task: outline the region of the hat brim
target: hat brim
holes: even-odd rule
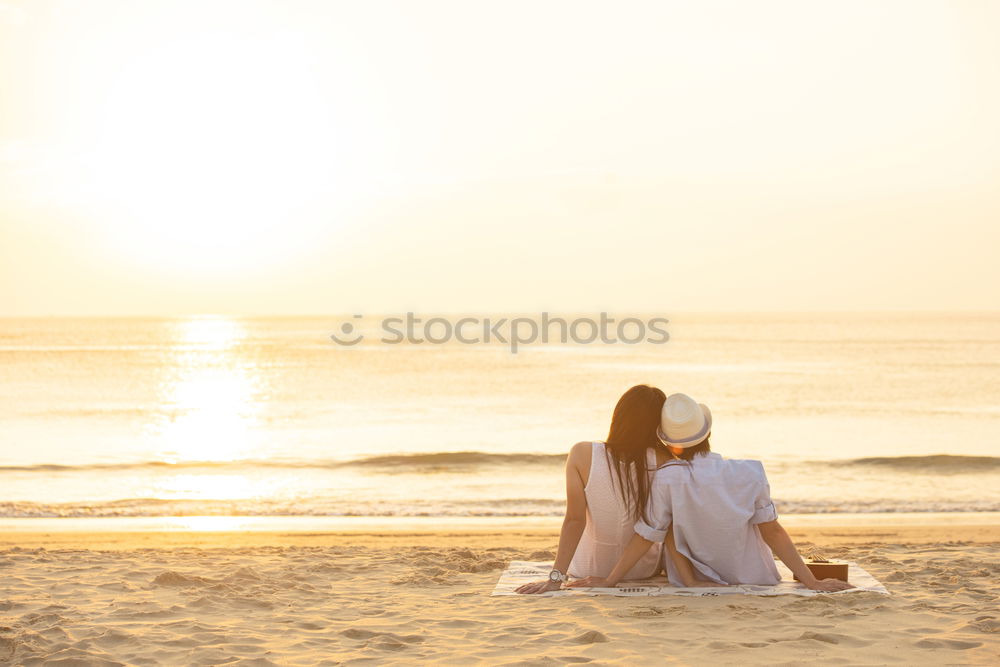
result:
[[[659,425],[656,431],[657,436],[664,445],[686,449],[700,444],[710,435],[712,427],[712,415],[710,410],[705,404],[699,404],[705,418],[705,422],[697,434],[680,440],[671,440],[663,431]]]

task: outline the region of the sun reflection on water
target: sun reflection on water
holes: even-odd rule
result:
[[[176,346],[176,362],[168,368],[162,386],[163,402],[169,412],[154,429],[157,448],[164,460],[171,462],[190,461],[230,461],[246,457],[256,443],[255,426],[259,416],[259,377],[252,362],[240,356],[239,342],[246,336],[245,326],[237,320],[221,317],[200,317],[178,323],[172,343]]]
[[[246,331],[242,323],[230,318],[218,316],[201,316],[179,322],[176,326],[176,338],[181,347],[217,351],[224,351],[234,347],[246,336]]]
[[[246,528],[248,523],[252,522],[246,517],[216,516],[190,516],[188,517],[170,517],[166,520],[169,528],[176,530],[205,531],[215,532],[241,530]]]

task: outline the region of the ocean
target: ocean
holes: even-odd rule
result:
[[[779,513],[899,513],[1000,511],[1000,314],[885,314],[669,315],[668,343],[523,345],[515,354],[505,344],[384,344],[373,335],[350,347],[332,343],[345,318],[52,318],[0,320],[0,517],[324,516],[337,517],[557,517],[564,511],[564,455],[574,443],[605,438],[615,402],[627,388],[640,382],[691,395],[714,410],[713,449],[729,457],[762,459]],[[377,330],[378,318],[353,319],[361,333]]]

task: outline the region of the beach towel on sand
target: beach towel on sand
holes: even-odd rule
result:
[[[566,589],[539,594],[548,597],[556,596],[603,595],[639,597],[673,595],[699,597],[737,594],[760,596],[791,595],[807,596],[822,595],[837,595],[861,592],[870,592],[886,595],[891,594],[875,577],[853,562],[849,564],[849,580],[856,588],[833,593],[818,592],[806,588],[794,580],[790,571],[780,561],[776,564],[783,580],[775,586],[741,585],[707,588],[680,588],[671,586],[664,576],[646,580],[620,583],[618,588],[594,588]],[[513,561],[501,575],[492,596],[516,595],[515,589],[526,583],[547,579],[552,566],[551,561],[543,562]]]

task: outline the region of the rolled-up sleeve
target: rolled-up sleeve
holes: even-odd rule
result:
[[[645,539],[655,543],[663,542],[666,538],[668,530],[672,520],[672,510],[668,485],[661,480],[658,474],[652,481],[645,517],[636,522],[634,528],[635,532]]]
[[[777,512],[770,495],[770,487],[762,466],[760,472],[761,476],[755,500],[755,506],[754,513],[750,521],[752,525],[778,520]]]

